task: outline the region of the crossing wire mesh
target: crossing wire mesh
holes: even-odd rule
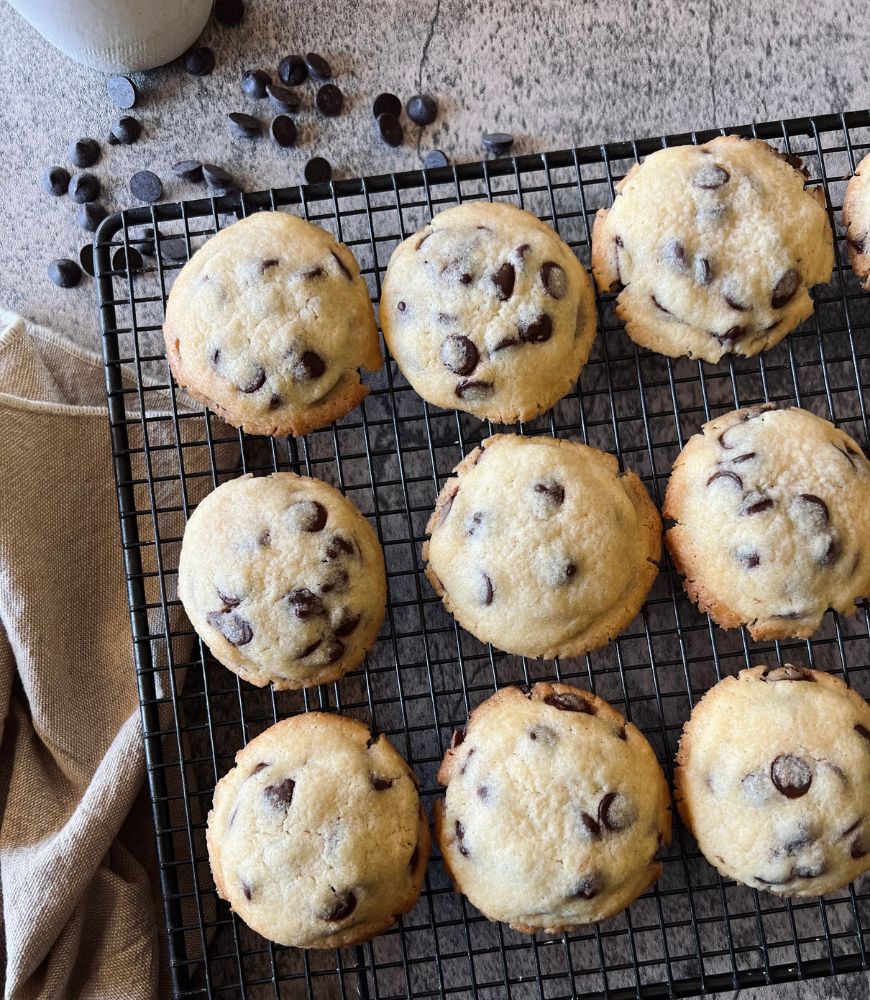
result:
[[[626,912],[601,924],[556,937],[530,937],[487,921],[451,888],[437,855],[432,859],[422,900],[392,931],[358,948],[308,952],[276,946],[253,933],[218,900],[207,862],[204,827],[214,787],[241,746],[281,717],[311,708],[342,711],[387,734],[416,771],[427,811],[439,792],[433,777],[453,728],[500,685],[556,678],[595,690],[645,731],[669,775],[680,728],[697,700],[716,680],[749,664],[794,662],[832,671],[870,696],[870,609],[865,601],[854,618],[830,614],[812,641],[753,642],[744,631],[720,631],[688,602],[671,565],[666,563],[641,613],[614,644],[576,660],[530,661],[485,646],[457,627],[421,574],[423,528],[440,487],[458,461],[494,428],[468,416],[431,407],[414,394],[388,357],[363,404],[335,425],[296,441],[254,438],[232,430],[184,396],[170,381],[160,332],[167,292],[182,262],[215,231],[255,210],[287,210],[324,227],[353,248],[375,301],[392,248],[444,207],[475,199],[511,200],[551,223],[587,266],[594,211],[611,203],[615,183],[637,159],[663,146],[705,141],[720,132],[707,131],[453,167],[134,209],[108,219],[99,230],[96,251],[100,319],[123,549],[170,960],[178,996],[335,997],[629,998],[682,996],[868,968],[870,879],[818,900],[783,900],[722,879],[700,856],[694,842],[678,822],[659,882]],[[316,476],[338,486],[373,522],[386,552],[390,607],[378,642],[363,668],[333,685],[301,693],[254,689],[214,662],[189,625],[176,597],[179,544],[189,512],[215,485],[240,475],[281,469]],[[836,237],[836,268],[831,284],[817,290],[815,315],[777,347],[753,359],[730,358],[717,365],[659,356],[634,347],[615,318],[611,295],[597,298],[599,335],[578,387],[547,414],[515,430],[575,438],[616,454],[621,464],[638,472],[660,506],[672,460],[701,423],[728,410],[767,399],[798,404],[831,419],[867,448],[870,375],[870,301],[848,267],[840,213],[846,181],[870,146],[870,111],[860,111],[725,130],[762,139],[804,158],[812,184],[823,187]],[[160,252],[126,271],[126,247],[154,254],[146,228],[154,229]]]

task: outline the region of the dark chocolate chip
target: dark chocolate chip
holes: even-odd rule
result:
[[[754,452],[748,452],[735,457],[729,460],[732,464],[737,464],[745,462],[755,458],[757,454]]]
[[[381,791],[391,788],[395,780],[391,778],[384,778],[371,772],[370,777],[370,781],[374,790]]]
[[[315,652],[322,644],[322,639],[318,638],[312,643],[303,649],[297,658],[301,659],[305,658]]]
[[[322,615],[324,611],[323,603],[319,597],[306,588],[298,588],[292,590],[286,595],[286,599],[290,605],[293,612],[298,619],[305,620]]]
[[[328,515],[325,506],[316,500],[301,500],[290,508],[291,516],[295,526],[300,530],[311,533],[319,532],[326,524]]]
[[[234,26],[240,23],[244,16],[245,9],[243,0],[216,0],[212,13],[216,20],[221,24],[227,26]]]
[[[484,519],[484,513],[479,511],[472,514],[466,519],[465,524],[466,535],[471,536],[475,534],[482,523]]]
[[[354,555],[355,551],[353,543],[341,535],[336,534],[332,536],[326,548],[326,555],[328,559],[334,559],[339,558],[344,555]]]
[[[338,622],[333,628],[334,634],[339,637],[344,638],[348,636],[356,629],[360,622],[361,616],[345,610]]]
[[[818,877],[826,872],[827,868],[823,861],[810,865],[799,865],[794,868],[794,877],[806,879],[810,879]]]
[[[113,255],[111,262],[113,270],[120,273],[134,273],[142,270],[144,263],[142,256],[133,246],[127,248],[123,247],[118,248]],[[82,206],[83,209],[91,206]]]
[[[141,170],[133,174],[129,182],[129,188],[134,197],[145,203],[155,203],[161,198],[163,191],[162,183],[157,175],[147,170]]]
[[[381,139],[388,145],[392,147],[397,147],[402,144],[404,136],[403,126],[397,117],[388,112],[384,112],[376,118],[376,128]]]
[[[377,118],[384,113],[388,113],[397,118],[399,118],[402,112],[402,101],[395,95],[388,92],[384,92],[377,95],[373,102],[372,109],[373,117]]]
[[[750,516],[758,514],[768,510],[774,507],[774,499],[757,492],[749,493],[741,505],[739,512],[741,516]]]
[[[617,831],[623,828],[616,810],[612,808],[618,794],[614,792],[608,792],[602,798],[598,807],[598,822],[604,828],[611,831]]]
[[[54,166],[46,169],[41,180],[41,186],[43,191],[56,197],[62,196],[68,192],[70,181],[70,174],[66,169],[60,166]]]
[[[233,178],[231,174],[223,168],[217,165],[209,163],[202,163],[202,173],[206,182],[209,187],[223,187],[233,183]]]
[[[817,496],[812,494],[800,494],[795,497],[795,502],[804,507],[809,511],[814,521],[818,522],[819,526],[825,526],[829,521],[829,510],[827,505],[824,500]]]
[[[559,265],[552,261],[547,261],[542,264],[540,271],[542,283],[546,294],[557,300],[562,298],[566,294],[567,288],[567,278],[564,269]]]
[[[548,341],[552,335],[552,321],[549,315],[545,314],[541,314],[534,320],[525,327],[520,329],[519,333],[522,340],[527,343],[542,343]]]
[[[784,841],[783,846],[783,850],[789,855],[793,855],[816,842],[818,838],[814,831],[809,829],[804,826],[799,826],[793,835]]]
[[[547,479],[535,483],[533,487],[535,494],[544,497],[556,506],[560,506],[564,502],[565,494],[563,485],[554,479]]]
[[[466,727],[460,727],[453,730],[451,738],[450,748],[454,749],[461,745],[464,741],[466,736]]]
[[[266,378],[266,374],[265,369],[261,366],[257,366],[249,381],[245,384],[239,387],[241,392],[247,394],[251,394],[258,391],[265,384]]]
[[[190,48],[183,56],[182,59],[183,67],[187,73],[196,76],[202,76],[209,75],[213,70],[215,66],[215,54],[211,48],[203,46]]]
[[[791,799],[798,798],[806,794],[809,790],[812,780],[812,772],[808,764],[800,757],[789,754],[783,754],[775,758],[771,765],[770,773],[773,784],[782,794]]]
[[[856,723],[854,726],[854,730],[861,736],[870,743],[870,730],[861,723]]]
[[[708,487],[713,483],[717,481],[722,481],[726,484],[733,483],[736,488],[742,490],[743,486],[743,481],[741,477],[733,472],[725,470],[718,471],[709,477],[706,484]]]
[[[488,606],[492,604],[494,597],[494,587],[491,579],[486,573],[482,573],[481,590],[481,600],[484,605]]]
[[[253,639],[253,632],[249,623],[235,612],[209,612],[206,617],[208,624],[220,632],[226,640],[236,647],[245,645]]]
[[[466,336],[448,336],[442,343],[440,351],[440,358],[445,367],[457,375],[468,376],[475,370],[479,362],[479,351],[472,341]]]
[[[512,346],[518,346],[520,343],[519,339],[514,337],[505,337],[499,341],[491,348],[490,353],[492,354]]]
[[[710,283],[713,275],[711,263],[707,258],[701,257],[696,257],[695,261],[694,270],[695,280],[697,284],[705,285]]]
[[[326,276],[326,272],[322,266],[316,266],[303,272],[302,277],[309,280],[314,280],[322,278]]]
[[[72,142],[69,146],[67,152],[68,159],[78,168],[86,168],[94,165],[100,158],[101,152],[99,144],[94,138],[82,138]]]
[[[225,594],[221,590],[216,588],[219,596],[224,606],[223,612],[240,605],[243,599],[244,598],[238,596]]]
[[[308,75],[308,70],[304,60],[298,55],[289,55],[281,60],[278,66],[278,75],[282,82],[287,86],[297,86],[304,82]]]
[[[78,205],[76,212],[76,219],[79,226],[89,232],[95,232],[102,221],[106,218],[108,213],[104,206],[98,202],[88,202]]]
[[[459,820],[455,820],[455,835],[459,853],[466,857],[469,857],[469,852],[464,842],[464,828],[462,824]]]
[[[580,879],[570,894],[568,898],[580,898],[586,900],[590,900],[596,896],[601,891],[601,881],[600,877],[594,874],[589,874]]]
[[[684,245],[676,239],[672,239],[665,244],[662,251],[663,258],[666,264],[678,271],[682,273],[687,273],[689,268],[689,263]]]
[[[783,308],[794,296],[798,288],[800,278],[798,272],[793,269],[789,269],[779,278],[773,290],[771,300],[771,304],[773,308],[778,309]]]
[[[286,810],[291,805],[295,786],[295,781],[288,777],[279,783],[265,787],[263,791],[263,795],[268,805],[272,808],[278,810]]]
[[[661,303],[655,294],[651,294],[650,298],[654,306],[661,312],[667,315],[674,315],[671,311],[661,304]]]
[[[310,52],[305,55],[304,60],[308,71],[312,78],[323,81],[331,79],[332,75],[332,68],[325,58],[316,53]]]
[[[329,250],[336,262],[343,275],[349,280],[353,281],[353,277],[347,266],[338,253],[333,250]]]
[[[595,715],[597,710],[585,699],[578,695],[570,693],[553,693],[544,697],[544,703],[562,711],[574,712],[591,715]]]
[[[242,73],[241,80],[241,88],[244,94],[253,99],[261,99],[266,97],[266,87],[272,83],[270,75],[263,70],[247,70]]]
[[[319,379],[323,374],[326,368],[325,361],[315,351],[305,351],[297,361],[292,365],[291,369],[294,381],[299,382]]]
[[[329,643],[327,647],[325,665],[331,665],[337,662],[344,654],[346,650],[345,644],[340,639],[332,639]]]
[[[746,332],[746,328],[742,326],[736,325],[729,328],[722,333],[713,333],[712,335],[718,340],[723,343],[731,344],[742,338]]]
[[[515,270],[513,265],[506,261],[492,276],[492,280],[496,288],[496,292],[497,298],[501,301],[507,301],[511,296],[513,292],[515,283]]]
[[[121,116],[114,121],[110,127],[110,137],[114,139],[117,144],[130,145],[136,142],[141,135],[142,129],[141,121],[131,116]]]
[[[431,169],[449,166],[449,160],[445,153],[439,149],[432,149],[426,153],[423,159],[423,164],[424,168]]]
[[[69,259],[56,259],[49,264],[48,269],[48,275],[51,281],[60,287],[65,288],[71,288],[77,286],[81,279],[81,269],[77,263]]]
[[[490,793],[488,786],[484,785],[480,785],[477,789],[477,796],[483,801],[488,801]]]
[[[748,569],[756,568],[760,563],[760,554],[755,550],[745,546],[737,547],[735,555],[738,560]]]
[[[304,169],[304,176],[307,183],[312,184],[329,182],[332,177],[332,168],[328,161],[322,157],[313,157],[306,162]]]
[[[409,863],[409,867],[413,872],[416,867],[419,860],[419,844],[415,844],[415,846],[412,852]]]
[[[315,104],[319,112],[328,117],[336,117],[340,115],[343,108],[344,98],[343,94],[337,86],[331,83],[327,83],[320,87],[317,92],[315,98]]]
[[[790,664],[787,664],[780,667],[766,667],[762,673],[762,677],[767,681],[772,683],[781,681],[794,682],[814,682],[815,678],[808,671]]]
[[[257,138],[261,133],[261,123],[259,119],[251,115],[239,112],[231,112],[227,117],[230,133],[235,136],[243,138]]]
[[[436,100],[429,95],[414,95],[408,101],[405,108],[408,117],[416,124],[420,126],[426,126],[432,124],[437,117],[438,111],[438,106]]]
[[[349,891],[337,896],[335,903],[325,915],[323,919],[326,921],[335,923],[343,921],[352,915],[357,905],[357,900],[353,891]]]
[[[136,86],[129,78],[119,75],[114,75],[107,78],[106,85],[108,95],[113,104],[120,109],[131,109],[136,104],[138,93]]]
[[[279,266],[280,260],[276,258],[269,258],[267,259],[263,259],[260,264],[261,272],[264,273],[272,268]]]
[[[730,174],[726,168],[717,164],[705,164],[698,169],[693,176],[692,181],[695,186],[700,188],[709,190],[716,189],[727,183],[730,178]]]
[[[497,156],[501,156],[507,153],[513,144],[514,140],[513,134],[505,133],[485,133],[482,137],[481,141],[485,150]]]
[[[251,885],[245,881],[241,879],[241,887],[246,899],[250,901],[252,899],[253,891]]]
[[[301,103],[297,92],[275,84],[270,84],[266,86],[266,93],[270,103],[274,110],[280,114],[287,114],[296,111]]]
[[[867,856],[870,851],[870,845],[860,836],[853,841],[850,850],[850,855],[853,859],[858,860]]]
[[[737,311],[745,312],[750,310],[751,306],[745,304],[728,294],[724,294],[723,296],[727,304],[733,309]]]
[[[93,244],[87,243],[80,248],[79,255],[79,262],[82,270],[90,276],[94,278],[95,274],[93,252]]]
[[[68,190],[70,198],[78,204],[94,201],[99,197],[100,191],[100,182],[93,174],[85,173],[73,175],[69,183]]]
[[[329,578],[322,583],[320,588],[322,593],[326,594],[335,591],[342,592],[347,589],[349,581],[349,575],[345,569],[336,569],[331,573]]]
[[[440,510],[438,524],[443,524],[451,510],[456,496],[459,491],[459,486],[456,486],[454,490],[447,496]]]
[[[461,399],[481,400],[489,398],[492,394],[494,390],[494,383],[490,381],[480,380],[470,380],[466,379],[457,383],[455,390],[456,396]]]
[[[596,819],[586,812],[581,812],[581,821],[588,832],[594,837],[599,837],[601,833],[600,825]]]

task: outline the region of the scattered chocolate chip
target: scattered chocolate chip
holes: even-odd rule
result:
[[[353,276],[347,266],[338,253],[330,249],[330,253],[336,262],[344,277],[351,281],[353,280]]]
[[[800,494],[795,497],[793,502],[800,508],[806,509],[811,518],[820,526],[826,525],[829,521],[829,512],[828,507],[824,500],[817,496],[812,494]]]
[[[699,188],[709,190],[716,189],[724,185],[730,179],[730,175],[727,169],[721,165],[713,164],[705,164],[698,169],[693,176],[692,181],[695,186]]]
[[[246,394],[251,394],[258,391],[265,384],[266,378],[266,374],[265,369],[261,366],[257,366],[250,380],[246,383],[239,387],[240,391]]]
[[[60,287],[65,288],[71,288],[77,286],[81,279],[81,270],[76,262],[69,259],[56,259],[49,264],[48,269],[48,275],[51,281]]]
[[[95,277],[93,250],[93,244],[87,243],[80,248],[79,256],[79,260],[82,270],[90,276]]]
[[[189,74],[202,77],[210,74],[213,70],[215,66],[215,54],[211,48],[203,46],[190,48],[183,56],[182,59],[184,70]]]
[[[338,622],[333,628],[334,634],[339,637],[345,638],[351,634],[356,629],[360,622],[361,618],[360,614],[353,614],[345,610]]]
[[[392,147],[397,147],[402,144],[404,136],[403,126],[397,117],[388,112],[384,112],[376,118],[376,126],[381,139],[388,145]]]
[[[232,183],[233,179],[230,173],[223,168],[217,165],[209,163],[202,163],[201,167],[203,176],[206,182],[209,187],[222,187]]]
[[[328,514],[324,505],[314,500],[300,500],[290,508],[291,519],[295,527],[299,530],[312,533],[319,532],[326,525]]]
[[[737,547],[735,554],[737,559],[748,569],[756,568],[760,563],[760,554],[755,550],[745,546]]]
[[[124,274],[138,272],[142,270],[144,263],[142,256],[134,247],[119,247],[112,256],[111,264],[114,271]]]
[[[99,144],[94,138],[81,138],[72,142],[69,146],[67,152],[68,159],[78,168],[87,168],[93,165],[99,161],[101,153]]]
[[[564,502],[565,494],[563,485],[554,479],[550,478],[536,482],[533,487],[534,493],[548,500],[556,506],[560,506]]]
[[[68,192],[70,197],[75,203],[80,204],[96,200],[99,196],[100,192],[100,181],[92,174],[88,173],[74,174],[69,183]]]
[[[374,790],[381,791],[391,788],[395,780],[391,778],[386,778],[370,773],[370,781]]]
[[[447,369],[456,374],[464,376],[470,375],[476,368],[479,362],[479,351],[472,341],[466,336],[448,336],[442,343],[440,354],[441,361]]]
[[[739,512],[741,516],[750,516],[758,514],[768,510],[774,507],[774,499],[757,492],[752,492],[747,495],[740,507]]]
[[[723,343],[732,344],[744,336],[746,332],[746,328],[742,326],[737,325],[729,328],[723,333],[715,333],[711,334],[718,340]]]
[[[335,85],[331,83],[326,83],[319,88],[315,97],[315,104],[319,112],[328,117],[336,117],[340,115],[343,108],[344,96],[340,89]]]
[[[332,168],[328,161],[322,157],[313,157],[306,162],[304,169],[304,176],[307,183],[312,184],[329,182],[332,178]]]
[[[355,911],[357,904],[357,900],[353,891],[348,891],[341,895],[338,895],[336,901],[330,910],[326,914],[323,919],[332,923],[340,922],[348,918]]]
[[[141,121],[131,116],[121,116],[114,121],[110,127],[110,138],[114,139],[116,143],[124,145],[130,145],[136,142],[141,135],[142,129]]]
[[[166,262],[184,262],[188,260],[188,255],[186,243],[183,237],[162,241],[160,244],[160,251],[161,259]]]
[[[585,828],[593,838],[600,837],[601,831],[599,823],[589,814],[585,812],[581,812],[581,820]]]
[[[328,644],[326,652],[326,658],[324,662],[325,665],[331,665],[339,661],[346,651],[346,646],[341,640],[333,638]]]
[[[234,26],[240,23],[244,17],[245,9],[243,0],[216,0],[213,10],[213,15],[220,24],[227,26]]]
[[[541,314],[533,321],[519,331],[520,338],[527,343],[542,343],[548,341],[552,335],[552,321],[548,314]]]
[[[782,754],[772,761],[770,772],[773,784],[782,794],[791,799],[801,797],[807,793],[812,782],[812,772],[809,766],[802,758],[788,754]]]
[[[66,169],[60,166],[54,166],[46,169],[41,180],[41,186],[43,191],[56,197],[62,196],[68,192],[70,181],[70,174]]]
[[[695,261],[694,270],[695,280],[698,284],[705,285],[710,283],[713,275],[711,263],[707,258],[701,257],[696,257]]]
[[[569,898],[580,898],[586,900],[590,900],[596,896],[601,890],[601,881],[600,877],[594,874],[589,874],[580,879],[570,894]]]
[[[486,573],[482,573],[481,600],[484,605],[488,606],[492,604],[494,596],[494,590],[492,580]]]
[[[450,748],[454,749],[461,745],[464,741],[466,736],[466,727],[460,727],[455,729],[454,729],[451,737]]]
[[[247,621],[235,612],[209,612],[206,617],[208,624],[221,633],[226,640],[235,646],[242,646],[252,641],[253,633],[251,626]]]
[[[332,68],[325,58],[316,53],[310,52],[304,56],[305,64],[311,77],[317,80],[324,81],[331,79],[332,75]]]
[[[448,166],[449,162],[448,158],[442,150],[438,149],[434,149],[427,152],[423,159],[423,166],[427,169],[431,169]]]
[[[397,118],[400,117],[402,110],[402,104],[400,99],[395,95],[388,92],[384,92],[379,94],[375,99],[372,106],[373,117],[377,118],[384,113],[388,113]]]
[[[322,644],[322,639],[318,638],[312,643],[300,652],[298,658],[303,659],[315,652]]]
[[[286,599],[296,617],[302,620],[306,620],[322,615],[324,611],[323,602],[312,591],[306,588],[298,588],[292,590],[286,595]]]
[[[298,109],[300,102],[299,96],[295,91],[276,85],[270,83],[265,88],[267,96],[272,107],[280,114],[285,114],[296,111]]]
[[[314,351],[305,351],[297,361],[292,366],[292,374],[295,382],[315,380],[321,377],[325,371],[326,365],[322,357]]]
[[[344,555],[354,555],[355,551],[353,543],[341,535],[333,535],[326,548],[326,555],[328,559],[333,559],[338,558]]]
[[[771,300],[771,304],[774,309],[779,309],[784,307],[794,296],[797,290],[800,279],[798,272],[793,269],[788,269],[778,280],[773,290]]]
[[[231,134],[242,138],[254,138],[259,136],[261,132],[261,123],[259,119],[246,113],[236,112],[232,112],[227,115],[229,129]]]
[[[431,124],[436,120],[438,112],[438,106],[436,100],[429,95],[414,95],[408,101],[405,107],[406,112],[411,121],[420,126],[427,126]]]
[[[459,853],[466,857],[469,857],[469,852],[464,842],[464,828],[462,824],[459,820],[455,820],[455,835]]]
[[[511,263],[505,262],[492,276],[492,280],[496,288],[497,298],[501,301],[505,301],[509,300],[514,290],[515,278],[515,269]]]
[[[625,810],[620,810],[616,792],[608,792],[602,798],[598,807],[598,822],[602,828],[612,831],[617,831],[624,828],[626,817],[624,816]]]
[[[684,245],[679,241],[675,239],[670,239],[664,246],[662,250],[662,256],[666,264],[678,271],[682,273],[687,273],[689,268],[689,264]]]
[[[163,193],[162,183],[157,175],[147,170],[141,170],[133,174],[129,182],[129,188],[134,197],[145,203],[154,203],[160,200]]]
[[[728,294],[724,294],[723,296],[727,304],[733,309],[737,311],[744,312],[749,311],[751,307],[745,304]]]
[[[497,156],[501,156],[507,153],[513,144],[514,140],[513,134],[505,133],[485,133],[482,137],[481,141],[485,150]]]
[[[263,790],[263,795],[268,805],[272,808],[278,810],[287,810],[291,804],[295,787],[295,781],[288,777],[279,783],[265,787]]]
[[[559,710],[574,712],[591,715],[595,715],[597,710],[585,699],[580,696],[570,693],[552,693],[543,699],[546,704]]]
[[[478,380],[468,380],[466,379],[457,383],[455,391],[456,396],[461,399],[482,400],[490,397],[494,390],[494,383],[490,381]]]
[[[78,205],[76,212],[76,219],[79,226],[89,232],[95,232],[102,221],[107,217],[108,213],[104,206],[97,202],[92,201]]]
[[[561,299],[566,293],[567,289],[567,278],[564,269],[559,265],[552,261],[547,261],[542,264],[540,271],[543,286],[546,293],[553,298],[557,300]]]
[[[119,75],[114,75],[107,78],[106,85],[108,95],[113,104],[120,109],[131,109],[136,104],[138,93],[136,86],[129,78]]]
[[[289,55],[281,60],[278,66],[278,75],[282,82],[287,86],[297,86],[303,83],[308,75],[308,70],[304,60],[298,55]]]
[[[272,82],[269,74],[262,70],[248,70],[243,72],[241,78],[241,88],[244,94],[253,99],[261,99],[266,97],[266,89]]]
[[[729,485],[733,484],[736,488],[742,490],[743,486],[743,480],[739,475],[730,471],[725,470],[718,471],[709,477],[706,484],[708,487],[715,482],[719,481]]]

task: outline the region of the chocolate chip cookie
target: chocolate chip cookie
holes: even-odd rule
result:
[[[748,885],[781,895],[817,896],[842,887],[870,869],[870,706],[838,678],[822,672],[789,665],[746,669],[714,686],[695,707],[684,728],[677,757],[675,795],[681,817],[693,833],[704,856],[720,873]],[[735,739],[735,722],[739,722],[739,739]]]
[[[529,213],[508,204],[476,202],[441,211],[430,224],[397,247],[390,260],[382,290],[380,318],[385,340],[403,375],[426,401],[448,409],[459,409],[500,423],[527,420],[551,408],[575,383],[591,349],[597,327],[592,282],[582,265],[554,230]]]
[[[612,916],[625,908],[659,877],[662,865],[654,858],[659,847],[670,840],[671,822],[668,787],[655,754],[643,735],[606,702],[591,693],[563,684],[537,683],[532,689],[503,688],[472,712],[465,730],[458,730],[438,772],[438,781],[447,788],[444,800],[436,804],[435,825],[442,856],[457,892],[462,893],[491,920],[506,922],[519,931],[556,933]]]
[[[639,478],[631,471],[619,472],[616,457],[578,443],[547,437],[494,436],[484,441],[458,465],[442,490],[426,529],[431,537],[423,548],[428,580],[463,627],[481,640],[509,652],[532,657],[579,656],[612,640],[637,614],[658,571],[661,548],[661,520]]]
[[[350,500],[324,482],[283,472],[264,477],[245,476],[222,484],[199,504],[186,525],[179,562],[178,592],[191,623],[218,661],[257,687],[272,682],[277,690],[301,688],[333,681],[360,664],[375,640],[385,612],[386,582],[383,554],[372,526]]]
[[[704,425],[702,434],[692,436],[675,462],[665,497],[663,514],[677,523],[666,534],[666,542],[678,570],[685,575],[685,590],[691,599],[725,629],[746,625],[754,639],[807,638],[817,631],[828,607],[843,613],[854,612],[854,600],[870,594],[870,465],[855,441],[825,420],[797,407],[778,409],[769,403],[730,412]]]
[[[616,308],[630,338],[640,345],[672,357],[685,355],[715,363],[728,353],[750,357],[775,344],[813,312],[810,288],[830,280],[833,266],[832,236],[821,188],[807,189],[799,158],[780,154],[765,142],[728,136],[697,146],[670,147],[656,152],[634,167],[618,185],[612,208],[598,212],[593,233],[592,268],[600,291],[619,290]]]
[[[414,906],[423,885],[431,844],[427,821],[420,804],[414,774],[384,736],[372,737],[364,723],[340,715],[312,712],[281,721],[253,740],[236,755],[236,766],[218,782],[207,826],[208,855],[218,892],[249,927],[279,944],[304,948],[330,948],[354,945],[383,932]]]
[[[300,435],[329,424],[355,407],[369,391],[360,381],[358,369],[377,370],[382,364],[372,304],[353,254],[324,230],[286,212],[260,212],[221,231],[196,252],[179,274],[168,298],[164,328],[167,357],[177,383],[232,425],[256,434]]]
[[[863,281],[865,290],[870,291],[870,155],[862,160],[847,187],[842,213],[846,231],[847,243],[850,260],[854,272]]]

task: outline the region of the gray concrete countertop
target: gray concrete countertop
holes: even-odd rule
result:
[[[431,0],[426,4],[397,0],[323,0],[319,3],[249,0],[247,20],[237,28],[209,25],[202,40],[217,51],[217,68],[211,76],[197,80],[174,66],[135,76],[143,98],[133,114],[143,122],[144,136],[132,147],[103,147],[103,158],[96,167],[110,209],[130,206],[127,178],[137,169],[148,168],[162,176],[166,199],[196,197],[202,189],[173,178],[169,168],[175,161],[193,157],[225,165],[249,191],[299,182],[308,157],[327,155],[340,177],[412,168],[426,150],[439,146],[456,162],[480,158],[480,133],[496,129],[515,133],[519,152],[870,106],[870,22],[857,4],[818,0],[762,0],[740,5],[714,0],[567,3],[559,0]],[[45,166],[64,162],[68,141],[88,134],[104,141],[115,112],[106,95],[102,75],[77,66],[47,44],[5,4],[0,2],[0,130],[3,137],[0,257],[0,302],[97,350],[98,346],[93,282],[86,278],[79,290],[59,290],[46,278],[47,263],[56,256],[74,257],[88,236],[76,226],[73,204],[41,193],[38,181]],[[261,67],[273,72],[283,54],[314,49],[329,57],[346,98],[346,112],[338,119],[326,121],[310,110],[314,88],[304,85],[299,146],[282,151],[266,137],[254,142],[230,138],[225,113],[243,109],[270,118],[266,102],[250,102],[237,83],[242,69]],[[373,135],[370,102],[381,89],[406,97],[419,90],[437,95],[441,109],[437,124],[422,131],[405,119],[406,142],[399,150],[386,147]],[[868,1000],[870,977],[858,975],[724,996],[751,1000]]]

